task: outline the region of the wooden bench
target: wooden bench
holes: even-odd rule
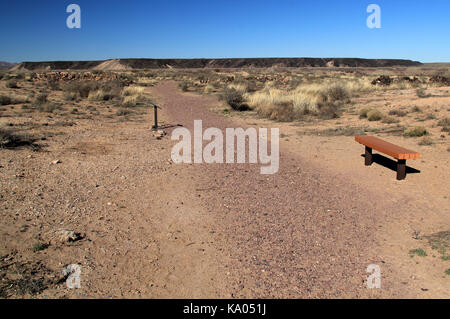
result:
[[[406,175],[406,159],[416,159],[420,158],[420,154],[416,152],[406,149],[373,136],[356,136],[355,140],[361,144],[365,145],[365,165],[370,166],[373,162],[372,149],[376,150],[380,152],[388,155],[397,159],[397,180],[401,180],[405,179]]]

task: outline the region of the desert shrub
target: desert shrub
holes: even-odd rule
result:
[[[33,144],[36,140],[36,138],[35,138],[30,135],[19,134],[10,129],[6,129],[0,128],[0,148],[13,148],[23,146],[34,146]]]
[[[121,105],[125,107],[135,107],[144,102],[145,102],[145,97],[142,95],[130,95],[132,96],[127,96],[123,97]]]
[[[117,110],[115,114],[118,116],[123,116],[131,114],[132,112],[126,109],[122,108],[121,108]]]
[[[122,92],[122,96],[129,96],[143,94],[145,90],[143,87],[137,86],[127,86],[129,87],[125,87]]]
[[[183,81],[179,83],[178,86],[183,92],[187,92],[189,88],[189,82],[185,81]]]
[[[438,126],[450,126],[450,118],[448,117],[442,119],[438,122]]]
[[[61,90],[61,88],[59,82],[56,80],[51,80],[53,81],[48,81],[47,83],[47,87],[51,90],[58,91],[56,90]]]
[[[222,98],[229,106],[235,110],[241,110],[243,109],[245,100],[243,94],[236,89],[234,88],[226,88],[222,94]]]
[[[422,112],[422,109],[420,107],[416,106],[415,105],[412,109],[412,112],[420,112],[418,113]]]
[[[391,116],[383,116],[382,121],[382,123],[389,124],[398,123],[401,122],[397,119]]]
[[[38,111],[51,113],[60,107],[57,104],[49,102],[48,99],[48,95],[44,93],[41,93],[36,96],[33,102],[33,106],[36,107]]]
[[[214,92],[214,87],[211,85],[209,84],[204,87],[204,92],[205,94],[209,94],[213,92]]]
[[[66,84],[62,89],[66,92],[77,94],[80,98],[88,98],[90,91],[94,91],[99,89],[99,83],[94,81],[76,81]]]
[[[416,90],[416,93],[419,98],[426,98],[431,96],[431,94],[427,94],[426,89],[422,88],[420,88]]]
[[[365,108],[361,109],[359,113],[361,119],[362,118],[367,118],[368,112],[369,112],[373,109],[369,108]]]
[[[32,248],[33,252],[36,252],[44,250],[50,246],[46,243],[36,242],[36,243],[32,245],[34,246]]]
[[[431,137],[427,136],[425,136],[418,144],[422,146],[429,146],[434,144],[433,139]]]
[[[63,99],[67,101],[73,101],[77,99],[77,94],[73,92],[64,92],[63,95]]]
[[[46,103],[41,104],[36,108],[41,112],[53,113],[57,108],[58,110],[59,106],[54,103],[48,102]]]
[[[392,110],[387,114],[392,115],[394,115],[399,117],[403,117],[407,115],[408,113],[407,111],[403,110]]]
[[[15,89],[19,88],[19,87],[16,80],[8,80],[5,84],[6,88],[10,88]]]
[[[0,94],[0,105],[7,105],[12,104],[12,100],[11,97],[7,96],[2,94],[1,96]]]
[[[447,117],[442,119],[438,122],[438,126],[440,126],[442,127],[442,131],[446,132],[450,132],[450,118]]]
[[[38,94],[35,98],[34,101],[34,105],[37,105],[35,106],[41,105],[48,102],[48,95],[46,94],[40,93],[42,94]]]
[[[331,119],[338,118],[339,116],[339,112],[340,104],[339,104],[335,102],[329,102],[318,105],[318,110],[319,108],[318,116],[323,119]]]
[[[382,119],[383,115],[380,111],[376,109],[373,109],[367,112],[367,119],[370,121],[378,121]]]
[[[238,81],[240,82],[235,82],[227,86],[228,89],[233,89],[237,91],[238,92],[243,95],[245,93],[249,92],[249,88],[248,85],[250,85],[246,82]]]
[[[409,128],[404,131],[404,135],[408,137],[420,137],[428,134],[428,133],[425,127],[412,127],[410,128]]]
[[[273,120],[284,121],[291,121],[295,119],[296,118],[295,114],[295,110],[292,102],[286,101],[281,101],[275,103],[272,108],[269,108],[265,109],[265,115],[269,118]]]
[[[349,92],[343,85],[337,84],[335,84],[322,90],[321,93],[323,97],[324,100],[329,101],[342,101],[349,98],[350,96]]]
[[[106,92],[102,89],[94,91],[90,91],[88,98],[88,100],[93,101],[107,101],[112,99],[117,96],[115,94]]]

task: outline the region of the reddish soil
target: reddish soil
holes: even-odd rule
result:
[[[382,224],[385,216],[396,212],[398,203],[393,203],[373,190],[364,189],[321,167],[320,159],[314,163],[294,155],[287,149],[281,148],[280,171],[274,175],[260,175],[259,165],[227,164],[181,164],[189,174],[198,189],[202,189],[202,203],[215,222],[212,226],[224,239],[223,246],[218,248],[229,256],[229,282],[233,287],[233,297],[244,297],[307,298],[316,297],[366,297],[377,293],[367,291],[365,283],[367,276],[366,269],[369,264],[379,264],[385,274],[383,296],[403,296],[407,294],[405,286],[395,282],[395,274],[373,250],[375,230]],[[192,130],[193,120],[203,119],[203,127],[217,127],[223,129],[237,126],[232,121],[207,111],[217,101],[209,97],[201,97],[178,93],[175,83],[164,83],[154,90],[173,124],[180,124]]]
[[[65,128],[65,135],[54,135],[43,152],[33,152],[29,149],[1,150],[0,169],[2,178],[0,182],[2,215],[0,241],[1,266],[6,268],[21,264],[44,270],[55,277],[69,264],[79,264],[82,268],[81,289],[67,289],[63,283],[52,284],[35,296],[42,298],[176,298],[229,297],[294,298],[419,297],[421,292],[389,255],[395,250],[385,250],[379,232],[392,232],[391,215],[400,218],[399,207],[406,213],[412,208],[407,197],[391,197],[383,187],[372,188],[347,176],[330,165],[324,166],[325,158],[303,155],[286,142],[281,144],[280,171],[273,175],[260,175],[260,164],[173,164],[170,160],[171,147],[176,143],[170,139],[170,133],[178,124],[193,130],[193,121],[201,119],[204,127],[244,127],[244,122],[210,112],[219,103],[216,98],[181,93],[174,82],[165,82],[148,90],[162,108],[160,119],[168,135],[157,141],[150,129],[153,115],[150,109],[128,121],[106,116],[101,120],[80,121],[72,127]],[[31,248],[35,240],[47,241],[47,234],[61,228],[86,233],[84,240],[68,244],[52,245],[41,251],[33,252]],[[371,264],[380,265],[382,273],[382,290],[369,290],[366,285],[366,267]],[[444,279],[434,296],[448,297],[448,279]],[[7,298],[21,297],[13,294]]]

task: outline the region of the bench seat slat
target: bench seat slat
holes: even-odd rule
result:
[[[355,139],[358,142],[364,145],[380,152],[384,153],[397,159],[416,159],[420,158],[420,154],[418,153],[396,145],[385,141],[373,136],[356,136]]]

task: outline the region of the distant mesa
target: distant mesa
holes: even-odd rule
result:
[[[367,68],[386,67],[394,67],[399,66],[404,67],[419,66],[423,64],[416,61],[396,59],[371,59],[349,58],[226,58],[222,59],[116,59],[96,61],[59,61],[37,62],[23,62],[14,67],[15,70],[28,70],[32,71],[43,70],[119,70],[146,69],[178,69],[201,68],[257,68],[280,67],[326,67],[330,68],[349,67],[363,67]]]
[[[18,64],[6,62],[1,62],[0,60],[0,70],[7,70],[12,68],[16,66]]]

